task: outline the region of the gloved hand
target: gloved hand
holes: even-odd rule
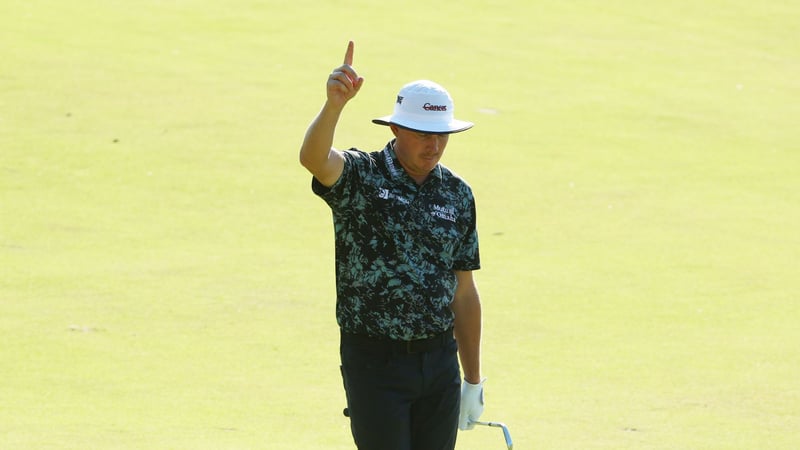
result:
[[[477,384],[472,384],[464,380],[462,381],[459,423],[460,430],[471,430],[475,426],[473,422],[478,420],[483,412],[484,408],[483,387],[486,377]]]

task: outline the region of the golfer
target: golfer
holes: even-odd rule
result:
[[[458,429],[470,430],[483,411],[483,381],[480,370],[481,310],[479,295],[472,272],[480,267],[474,198],[468,184],[439,162],[452,134],[470,129],[474,124],[453,118],[453,100],[444,88],[430,81],[416,81],[403,86],[395,100],[393,114],[372,121],[389,127],[394,137],[382,150],[369,153],[355,149],[340,151],[332,148],[335,129],[345,105],[360,91],[364,81],[353,68],[353,42],[348,43],[343,65],[335,69],[327,79],[327,101],[308,129],[300,151],[300,162],[313,175],[312,190],[332,209],[335,237],[336,289],[336,317],[341,330],[341,369],[354,441],[360,450],[425,450],[454,449]]]

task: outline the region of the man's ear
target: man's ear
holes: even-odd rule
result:
[[[398,132],[398,128],[396,125],[390,124],[390,128],[394,136],[397,137]]]

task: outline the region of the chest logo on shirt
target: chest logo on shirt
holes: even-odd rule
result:
[[[409,204],[409,200],[403,197],[394,194],[387,189],[379,188],[378,197],[385,200],[394,199],[403,204]]]
[[[434,204],[430,206],[432,207],[431,215],[435,217],[453,222],[456,222],[457,215],[454,207],[448,206],[443,206]]]

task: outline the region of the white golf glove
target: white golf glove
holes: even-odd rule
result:
[[[462,381],[461,394],[460,414],[459,419],[459,428],[462,430],[470,430],[474,428],[474,422],[478,420],[483,412],[484,408],[483,387],[486,377],[477,384],[472,384],[464,380]]]

